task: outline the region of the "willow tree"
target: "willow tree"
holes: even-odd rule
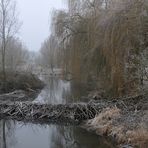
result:
[[[100,87],[111,95],[118,96],[130,94],[134,94],[139,92],[139,87],[142,80],[143,71],[142,65],[144,66],[143,62],[144,56],[147,51],[147,38],[148,18],[147,20],[148,12],[148,4],[147,0],[79,0],[68,0],[68,11],[56,11],[53,21],[53,31],[52,33],[58,41],[59,49],[61,51],[59,57],[61,58],[63,66],[62,68],[67,71],[70,71],[76,79],[80,82],[86,82],[84,83],[95,81],[97,90]]]

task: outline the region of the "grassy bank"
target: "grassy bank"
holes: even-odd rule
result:
[[[21,90],[19,89],[27,91],[28,90],[34,90],[43,88],[43,82],[39,79],[38,78],[38,77],[31,73],[22,72],[20,73],[14,73],[12,72],[10,73],[11,72],[7,73],[7,77],[6,81],[5,88],[3,86],[3,82],[2,75],[0,75],[0,93],[4,93],[4,88],[6,93],[11,92],[17,90]]]
[[[93,119],[86,122],[84,127],[88,130],[94,131],[97,134],[103,136],[107,136],[113,138],[119,145],[119,147],[123,147],[123,145],[127,145],[131,146],[130,148],[134,147],[137,148],[147,148],[148,144],[148,101],[146,96],[141,98],[141,97],[129,99],[123,99],[119,101],[115,99],[110,107],[107,107],[99,114]]]
[[[38,93],[44,86],[43,82],[36,76],[34,74],[30,73],[23,72],[19,73],[13,73],[8,72],[7,74],[7,78],[5,84],[5,86],[3,82],[2,76],[0,73],[0,100],[18,100],[19,97],[19,100],[24,101],[22,100],[27,100],[32,97],[34,98]]]

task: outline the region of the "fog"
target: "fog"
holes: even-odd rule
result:
[[[34,51],[38,51],[40,48],[41,44],[50,33],[50,24],[51,20],[52,12],[54,9],[66,9],[66,5],[63,0],[16,0],[17,4],[17,8],[19,13],[19,19],[21,20],[22,24],[19,34],[20,37],[29,50]]]

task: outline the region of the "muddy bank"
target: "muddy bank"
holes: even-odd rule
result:
[[[44,86],[43,82],[36,76],[35,75],[31,73],[22,72],[20,73],[7,73],[7,77],[5,85],[5,89],[4,87],[2,77],[0,77],[0,100],[3,101],[9,100],[10,101],[25,101],[30,100],[30,101],[34,100],[36,96],[37,96],[40,91]]]
[[[81,126],[89,131],[92,131],[99,135],[104,136],[110,137],[118,143],[119,147],[128,148],[136,147],[143,148],[147,148],[148,144],[148,100],[147,96],[136,96],[132,98],[120,98],[120,100],[116,99],[113,100],[108,102],[106,108],[103,109],[102,112],[98,114],[95,118],[87,121]],[[92,101],[92,103],[98,103],[103,101],[101,100],[97,100],[99,101]]]

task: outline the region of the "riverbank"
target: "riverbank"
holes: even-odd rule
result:
[[[33,101],[36,97],[40,91],[44,86],[43,82],[36,76],[35,75],[31,73],[22,72],[16,73],[11,72],[7,73],[7,78],[5,84],[6,85],[3,85],[3,81],[1,75],[0,76],[0,100],[3,101]]]
[[[89,131],[92,131],[99,135],[104,136],[110,137],[117,142],[118,146],[124,148],[130,148],[134,147],[143,148],[147,148],[148,144],[148,101],[147,96],[135,96],[137,97],[129,98],[117,99],[111,100],[109,104],[103,109],[101,113],[100,113],[93,119],[87,121],[81,126],[84,128]],[[90,103],[97,103],[97,104],[102,102],[102,100],[97,100]]]
[[[14,77],[12,78],[17,80],[17,82],[21,82],[19,87],[14,87],[9,93],[0,95],[0,99],[7,102],[0,103],[0,114],[1,112],[0,118],[9,119],[20,120],[26,122],[41,123],[64,124],[74,124],[78,125],[83,122],[82,127],[89,131],[92,131],[99,135],[104,136],[110,137],[116,141],[120,147],[124,145],[126,146],[123,148],[131,148],[127,146],[132,145],[134,147],[147,148],[148,142],[148,100],[146,96],[138,96],[126,98],[108,99],[103,99],[102,95],[95,94],[92,96],[88,96],[86,100],[94,99],[87,103],[71,104],[64,104],[58,105],[46,104],[42,105],[39,101],[38,104],[30,102],[36,97],[32,97],[31,95],[36,96],[37,92],[41,90],[42,82],[36,83],[38,80],[34,75],[30,74],[32,76],[26,76],[27,74],[22,74],[24,75]],[[18,81],[18,77],[22,77],[22,81]],[[29,102],[23,102],[28,100]],[[29,98],[29,93],[31,94]]]
[[[0,118],[9,119],[27,122],[40,123],[47,123],[67,125],[79,125],[83,128],[89,131],[94,132],[98,135],[105,137],[110,137],[115,141],[120,148],[131,148],[135,147],[142,148],[147,148],[148,142],[148,101],[146,96],[136,96],[132,98],[128,98],[108,100],[103,99],[92,101],[88,103],[70,104],[59,104],[55,105],[49,104],[39,104],[28,102],[0,102]]]

